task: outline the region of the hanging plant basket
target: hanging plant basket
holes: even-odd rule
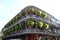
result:
[[[34,21],[30,20],[27,21],[28,28],[32,28],[34,25]]]
[[[7,24],[10,26],[10,23]]]
[[[3,32],[4,35],[6,35],[6,32]]]
[[[10,30],[8,30],[7,32],[9,35],[10,31]]]
[[[34,8],[29,8],[28,12],[29,10],[29,13],[34,13]]]
[[[13,33],[15,31],[14,27],[13,29],[12,27]]]
[[[14,23],[14,19],[12,19],[11,21],[12,25]]]
[[[19,28],[22,29],[26,26],[25,25],[24,23],[20,23]]]
[[[20,20],[19,19],[17,15],[16,17],[16,21]]]
[[[25,16],[25,13],[23,12],[21,12],[20,15],[21,18]]]
[[[14,17],[14,22],[15,24],[16,20]]]
[[[12,27],[11,32],[13,32],[13,28]]]
[[[47,18],[47,14],[45,13],[43,13],[42,16],[43,18]]]
[[[18,14],[18,19],[19,21],[20,17]]]
[[[39,21],[38,24],[39,28],[42,28],[43,26],[43,22]]]
[[[49,25],[48,24],[44,24],[45,29],[49,29]]]
[[[8,22],[7,25],[8,28],[10,26]]]
[[[19,27],[17,26],[15,26],[15,31],[19,30]]]
[[[10,20],[9,25],[11,25],[11,21]]]
[[[39,16],[42,14],[42,11],[38,10],[36,14]]]
[[[12,29],[10,29],[10,34],[12,31]]]

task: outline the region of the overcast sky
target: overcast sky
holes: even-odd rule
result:
[[[60,20],[60,0],[0,0],[0,31],[1,31],[5,24],[10,20],[20,11],[25,7],[28,6],[32,5],[37,7],[43,10],[52,15],[59,20]]]

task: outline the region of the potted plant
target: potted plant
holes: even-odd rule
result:
[[[9,29],[12,30],[10,32],[12,33],[13,32],[13,28]]]
[[[45,13],[44,13],[41,15],[45,18],[47,18],[47,14]]]
[[[32,7],[28,9],[27,15],[30,15],[34,13],[34,7],[33,9]]]
[[[7,30],[7,34],[11,33],[10,32],[10,30]]]
[[[20,14],[20,18],[25,17],[25,13],[22,11]]]
[[[23,22],[21,23],[20,23],[19,27],[20,29],[24,29],[25,25]]]
[[[19,19],[19,16],[16,16],[16,21],[20,20]]]
[[[43,26],[43,22],[39,21],[38,24],[39,28],[42,28]]]
[[[10,25],[10,23],[8,23],[8,28]]]
[[[46,30],[49,29],[49,25],[48,24],[44,24],[44,26]]]
[[[16,18],[14,18],[14,24],[16,22]]]
[[[7,33],[6,31],[3,32],[5,36]]]
[[[14,19],[12,19],[11,22],[12,25],[14,23]]]
[[[9,33],[13,32],[11,31],[13,30],[9,29]]]
[[[11,21],[9,21],[8,23],[9,27],[11,25]]]
[[[9,27],[9,24],[7,22],[7,27]]]
[[[39,16],[42,14],[42,11],[38,10],[36,14]]]
[[[47,31],[51,33],[53,31],[50,29]]]
[[[15,29],[13,26],[12,31],[14,34]]]
[[[29,8],[29,12],[31,13],[34,13],[34,8]]]
[[[15,26],[15,31],[19,30],[19,27],[17,26]]]
[[[32,28],[34,25],[34,21],[32,20],[28,20],[27,22],[28,28]]]

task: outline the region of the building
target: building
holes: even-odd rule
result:
[[[1,31],[0,34],[0,40],[2,40],[3,33]]]
[[[22,11],[21,9],[21,12],[20,12],[12,19],[6,24],[2,30],[3,34],[4,32],[3,40],[17,39],[26,40],[60,40],[60,25],[59,27],[60,23],[59,25],[58,20],[51,15],[44,11],[34,6],[27,6],[29,7],[25,7]]]

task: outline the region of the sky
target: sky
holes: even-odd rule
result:
[[[35,6],[43,10],[52,15],[59,20],[60,20],[60,0],[0,0],[0,32],[4,26],[5,25],[9,22],[7,21],[9,21],[16,15],[24,8],[27,6],[32,6],[30,5]]]

